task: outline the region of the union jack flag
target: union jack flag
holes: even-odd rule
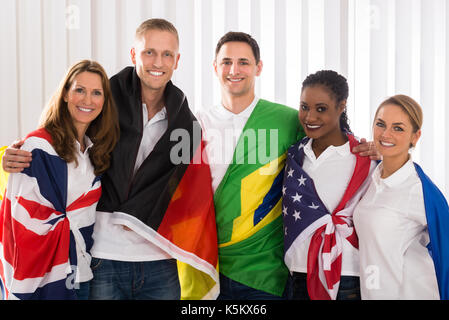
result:
[[[22,148],[32,153],[33,160],[30,166],[21,173],[11,174],[0,209],[0,281],[3,297],[7,299],[76,299],[75,289],[79,281],[78,262],[81,254],[89,253],[93,243],[92,236],[96,205],[101,194],[101,185],[98,177],[93,179],[91,187],[71,203],[67,203],[68,166],[66,162],[59,157],[51,145],[51,137],[43,128],[28,135]]]
[[[285,259],[287,267],[292,264],[292,252],[293,244],[307,240],[311,237],[307,260],[307,282],[308,292],[311,299],[325,300],[336,299],[338,291],[341,273],[343,239],[345,239],[358,249],[358,239],[353,226],[352,215],[355,205],[361,197],[368,186],[368,183],[364,183],[370,172],[370,168],[373,162],[367,157],[356,155],[356,164],[353,175],[341,201],[335,210],[331,214],[318,195],[313,181],[310,177],[302,168],[304,157],[304,147],[310,138],[306,138],[289,148],[284,176],[283,193],[283,207]],[[351,149],[359,143],[352,135],[348,134]]]

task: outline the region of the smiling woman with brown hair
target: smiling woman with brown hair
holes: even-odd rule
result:
[[[108,168],[110,154],[119,136],[118,121],[106,73],[98,63],[92,61],[84,60],[72,66],[67,73],[42,115],[40,128],[27,136],[21,149],[31,153],[33,160],[29,166],[19,173],[11,173],[0,211],[0,278],[5,298],[13,299],[87,299],[89,292],[88,282],[93,276],[90,266],[91,258],[90,252],[93,242],[92,235],[96,214],[96,206],[101,194],[100,174]]]
[[[51,99],[41,117],[40,126],[48,131],[52,137],[52,144],[59,156],[68,162],[76,161],[76,140],[80,145],[82,150],[86,147],[83,139],[85,134],[93,143],[89,156],[95,169],[95,174],[98,175],[102,173],[109,167],[110,155],[118,139],[119,134],[117,114],[110,88],[109,80],[102,66],[93,61],[83,60],[73,66],[62,81],[57,91]],[[92,76],[97,82],[97,87],[90,93],[84,82],[92,81]]]

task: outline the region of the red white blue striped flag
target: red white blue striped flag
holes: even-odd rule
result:
[[[327,209],[318,195],[313,181],[302,168],[304,157],[303,147],[307,144],[308,137],[289,148],[284,177],[283,196],[283,212],[285,240],[285,261],[287,266],[292,265],[292,252],[293,244],[311,238],[307,261],[307,284],[309,297],[314,300],[323,300],[336,299],[341,275],[341,269],[343,240],[345,239],[355,247],[358,248],[358,239],[353,226],[352,215],[355,205],[361,197],[369,183],[364,183],[369,175],[371,166],[375,164],[369,158],[356,155],[356,164],[353,175],[341,201],[335,210],[331,214]],[[359,143],[352,135],[348,134],[351,149]]]

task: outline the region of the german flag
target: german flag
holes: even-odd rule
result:
[[[125,212],[115,211],[111,213],[114,223],[125,225],[146,239],[152,242],[178,260],[178,270],[180,279],[182,299],[190,300],[209,299],[215,299],[219,294],[218,279],[218,254],[217,235],[213,197],[211,185],[211,177],[209,165],[205,162],[195,163],[195,159],[199,158],[204,153],[204,144],[202,140],[190,164],[186,166],[182,166],[185,170],[180,178],[175,170],[164,189],[147,191],[148,196],[157,192],[159,197],[154,206],[142,207],[139,212],[147,212],[146,220],[140,215],[141,220],[135,216]],[[170,198],[165,208],[159,202]]]
[[[112,153],[111,166],[102,177],[103,193],[96,210],[110,214],[113,223],[125,225],[178,260],[183,299],[199,299],[216,298],[218,294],[218,255],[217,234],[210,169],[208,163],[203,160],[205,155],[201,128],[189,107],[184,93],[171,82],[167,83],[164,93],[164,99],[168,122],[166,130],[153,149],[135,173],[134,167],[140,143],[144,135],[142,114],[141,87],[135,68],[127,67],[110,79],[111,87],[119,114],[120,126],[120,139]]]
[[[178,258],[178,269],[180,278],[182,299],[214,299],[218,294],[218,253],[216,225],[212,191],[210,169],[206,163],[189,165],[178,185],[173,195],[157,232],[165,239],[170,240],[173,255]],[[200,159],[204,151],[204,145],[202,141],[196,152],[194,159]]]

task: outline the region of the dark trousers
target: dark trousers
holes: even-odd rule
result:
[[[338,294],[337,295],[337,300],[361,300],[360,287],[360,278],[355,276],[341,276]],[[289,297],[292,300],[310,300],[307,289],[307,273],[300,273],[294,272],[290,275],[291,287],[290,285],[291,291]]]
[[[227,277],[220,273],[220,294],[218,300],[286,300],[286,295],[285,293],[283,297],[278,296],[259,290],[252,288],[231,279]],[[286,288],[286,294],[289,291]]]
[[[89,299],[94,300],[179,300],[181,295],[177,267],[177,263],[175,259],[140,262],[127,262],[93,258],[91,265],[94,277],[90,282],[90,294]]]

